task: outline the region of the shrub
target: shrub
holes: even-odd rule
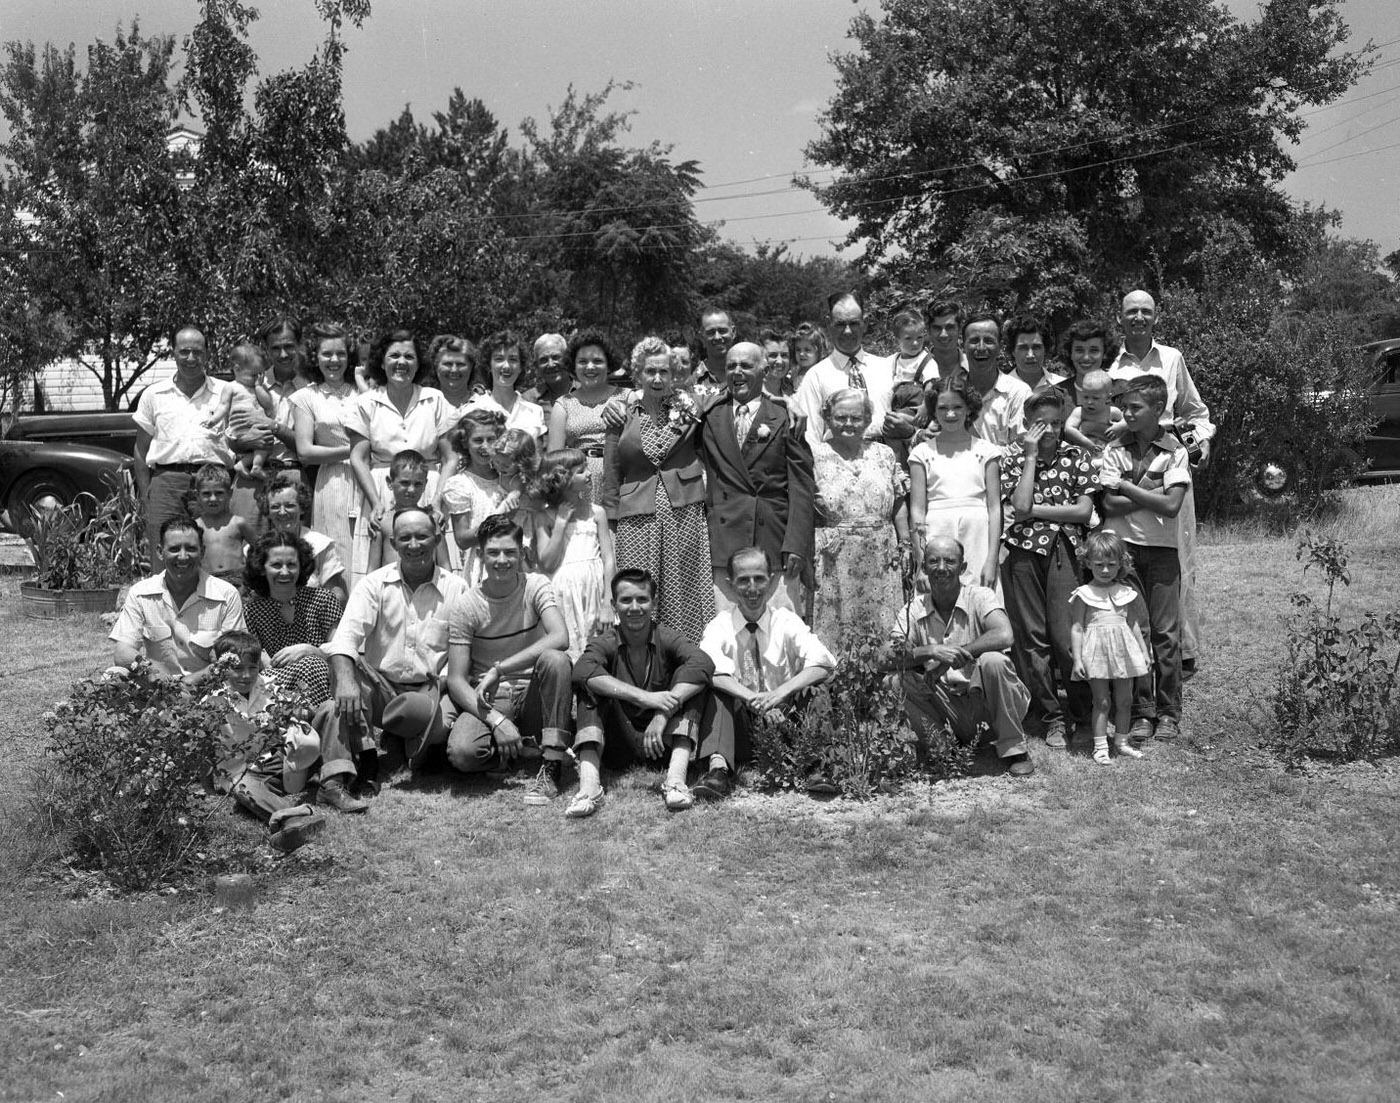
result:
[[[972,760],[972,750],[960,746],[946,728],[932,733],[921,744],[906,724],[903,693],[897,677],[889,675],[887,642],[873,634],[856,639],[839,652],[834,675],[791,714],[777,713],[753,716],[751,739],[760,785],[774,789],[803,789],[814,767],[837,785],[845,796],[864,800],[881,791],[892,791],[902,781],[919,775],[940,779],[964,773]]]
[[[1336,584],[1350,585],[1345,548],[1339,541],[1317,539],[1307,532],[1299,542],[1297,558],[1308,557],[1303,569],[1318,568],[1327,580],[1327,599],[1321,610],[1308,594],[1297,592],[1290,597],[1295,611],[1288,620],[1286,653],[1276,678],[1273,746],[1291,766],[1311,755],[1325,755],[1340,761],[1371,760],[1400,749],[1400,695],[1396,691],[1400,660],[1400,610],[1380,615],[1368,610],[1358,622],[1347,625],[1332,611]]]
[[[207,836],[210,819],[225,803],[206,800],[204,783],[216,761],[249,751],[246,743],[232,746],[223,726],[230,707],[225,691],[189,686],[181,680],[157,676],[145,660],[137,660],[124,677],[110,674],[76,683],[69,698],[45,716],[51,730],[50,761],[37,782],[39,803],[66,848],[81,865],[104,870],[119,886],[132,889],[150,888],[170,879]],[[284,730],[295,705],[277,693],[268,711],[257,719],[256,750],[268,749]]]

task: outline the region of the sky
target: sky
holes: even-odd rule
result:
[[[572,83],[579,92],[598,91],[610,78],[636,84],[608,101],[614,109],[634,110],[632,137],[639,145],[655,139],[674,145],[673,157],[700,161],[706,186],[697,196],[697,216],[740,245],[786,242],[794,255],[830,255],[845,232],[809,193],[790,186],[791,174],[806,171],[805,144],[818,135],[818,115],[836,88],[830,54],[849,51],[849,23],[858,10],[879,10],[871,0],[374,0],[371,20],[346,36],[345,109],[351,139],[364,139],[410,104],[420,121],[444,106],[454,86],[482,100],[518,141],[518,122],[529,115],[543,121]],[[1309,129],[1292,152],[1300,168],[1284,182],[1291,196],[1342,212],[1342,234],[1376,240],[1383,254],[1400,247],[1400,0],[1349,0],[1341,6],[1355,46],[1369,40],[1381,45],[1375,71],[1334,104],[1308,112]],[[89,44],[139,15],[144,33],[186,34],[198,15],[196,0],[5,0],[0,10],[0,40]],[[265,0],[251,36],[264,75],[303,63],[323,33],[311,0]],[[1226,0],[1234,15],[1251,18],[1256,0]]]

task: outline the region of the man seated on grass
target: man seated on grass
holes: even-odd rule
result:
[[[667,809],[680,812],[694,803],[685,781],[700,716],[703,691],[709,686],[714,665],[703,652],[681,634],[652,620],[656,602],[656,584],[650,573],[636,568],[617,572],[611,582],[615,629],[592,638],[573,668],[573,681],[578,697],[578,729],[574,744],[579,767],[580,789],[565,813],[574,819],[590,816],[603,805],[600,764],[615,770],[624,770],[640,759],[669,756],[663,794]]]
[[[890,633],[896,666],[902,670],[908,720],[922,741],[936,728],[946,724],[961,744],[973,742],[982,723],[989,724],[995,734],[997,752],[1013,777],[1033,774],[1023,727],[1030,700],[1029,692],[1018,677],[1007,652],[1012,642],[1012,629],[1001,600],[994,591],[980,585],[960,582],[965,558],[961,544],[951,537],[934,537],[925,546],[922,565],[928,592],[916,596],[899,614]]]
[[[734,551],[727,564],[728,582],[738,604],[719,614],[707,625],[700,646],[714,663],[713,692],[702,719],[699,755],[709,766],[694,788],[695,797],[719,801],[729,794],[737,761],[746,756],[750,719],[754,714],[788,713],[800,705],[808,692],[828,679],[835,668],[835,658],[800,617],[790,609],[769,607],[779,580],[766,551],[753,546]],[[809,793],[836,792],[836,788],[813,762],[806,782]]]
[[[437,516],[424,506],[397,511],[389,526],[399,561],[367,574],[353,589],[338,628],[324,649],[330,657],[333,702],[316,713],[325,762],[317,801],[347,812],[357,810],[364,803],[346,789],[336,769],[354,763],[359,770],[361,797],[378,793],[381,747],[374,733],[380,727],[393,743],[384,750],[402,753],[410,767],[419,763],[427,745],[444,740],[446,727],[440,681],[447,662],[449,609],[467,593],[466,581],[435,564],[439,531]]]
[[[201,681],[209,664],[214,643],[225,632],[246,629],[241,597],[232,585],[203,571],[204,536],[195,520],[187,516],[166,520],[159,528],[158,545],[163,571],[133,584],[108,638],[114,642],[114,664],[125,668],[143,653],[157,674],[182,678],[191,683]]]
[[[546,805],[558,795],[572,731],[572,665],[567,655],[568,632],[554,589],[546,576],[523,570],[523,531],[508,514],[488,516],[477,529],[477,543],[483,565],[482,580],[454,603],[450,619],[447,688],[450,697],[447,757],[453,768],[473,774],[518,760],[543,760],[523,799],[527,805]]]

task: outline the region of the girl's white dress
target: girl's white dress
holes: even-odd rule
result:
[[[582,654],[606,600],[606,582],[596,522],[591,517],[572,520],[568,523],[565,549],[562,561],[552,577],[552,582],[569,634],[569,656],[575,660]]]
[[[476,528],[489,516],[495,513],[506,494],[497,479],[482,477],[469,470],[459,470],[444,483],[441,500],[447,531],[450,564],[453,570],[460,572],[467,582],[474,586],[480,582],[482,571],[479,549],[474,546],[464,553],[458,546],[453,535],[452,519],[458,515],[467,515],[472,528]]]
[[[1142,637],[1132,629],[1127,620],[1127,609],[1140,599],[1137,591],[1126,583],[1118,582],[1106,587],[1086,583],[1074,590],[1070,598],[1073,615],[1079,616],[1078,603],[1087,608],[1082,647],[1082,659],[1088,679],[1130,679],[1148,674],[1150,662]]]
[[[917,445],[909,454],[909,465],[918,464],[924,469],[926,502],[924,525],[924,538],[951,537],[960,542],[964,550],[964,581],[977,581],[989,552],[988,493],[1000,496],[1000,487],[986,487],[986,466],[989,460],[999,458],[1000,448],[974,436],[965,447],[949,453],[938,449],[937,438]]]

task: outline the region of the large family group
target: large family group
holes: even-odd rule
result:
[[[391,775],[435,765],[470,773],[524,767],[527,804],[549,805],[578,770],[568,816],[591,816],[605,803],[602,773],[648,758],[665,766],[662,799],[672,811],[729,794],[756,716],[789,713],[822,692],[845,647],[874,633],[887,641],[890,677],[902,680],[909,725],[919,738],[944,727],[966,743],[988,728],[1009,774],[1032,774],[1027,733],[1058,749],[1088,724],[1099,764],[1180,733],[1182,679],[1194,666],[1192,466],[1207,462],[1214,426],[1178,350],[1155,342],[1156,304],[1145,291],[1126,295],[1116,329],[1084,320],[1063,335],[1063,360],[1039,320],[968,314],[950,300],[901,311],[889,323],[899,349],[883,356],[865,349],[866,314],[857,294],[833,294],[825,323],[740,337],[725,310],[704,310],[698,338],[646,336],[624,364],[602,333],[544,334],[529,347],[505,331],[480,341],[391,330],[367,350],[344,327],[275,318],[225,357],[232,379],[213,377],[206,335],[191,325],[174,334],[175,373],[140,396],[135,471],[158,573],[132,586],[111,633],[118,667],[144,656],[158,672],[201,684],[218,674],[238,713],[255,716],[273,687],[299,695],[311,722],[289,730],[284,746],[220,764],[221,783],[293,841],[320,818],[311,805],[362,812]],[[808,789],[832,790],[820,761],[812,762]]]

